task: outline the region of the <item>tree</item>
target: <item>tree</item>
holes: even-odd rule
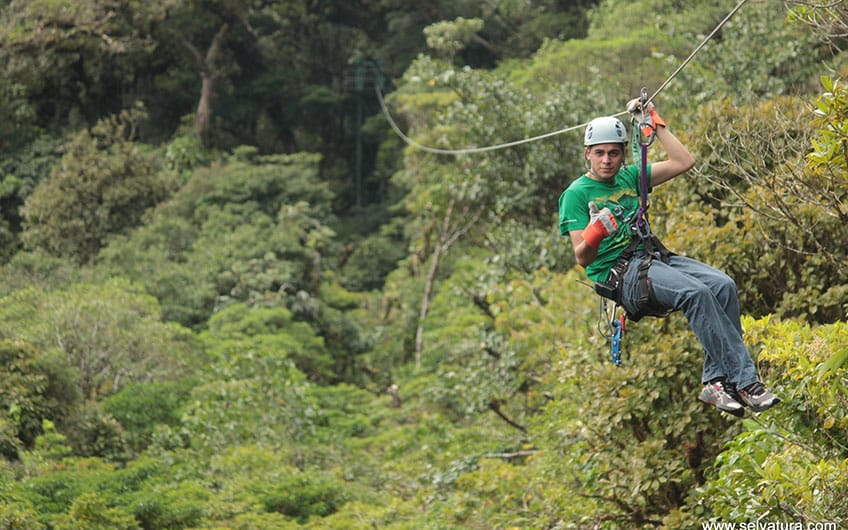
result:
[[[848,7],[841,3],[836,3],[818,0],[793,0],[787,3],[790,7],[790,15],[808,25],[836,49],[845,49],[845,38],[848,33]]]
[[[847,280],[843,266],[848,252],[845,246],[847,220],[845,174],[839,131],[844,127],[845,109],[840,106],[839,84],[830,86],[836,91],[819,99],[821,117],[814,119],[805,102],[794,98],[776,98],[751,106],[736,107],[727,101],[705,107],[702,121],[694,131],[696,156],[701,162],[692,172],[700,178],[687,186],[690,201],[695,190],[694,205],[706,203],[716,207],[705,217],[701,208],[688,208],[687,220],[671,227],[670,248],[688,248],[690,252],[709,255],[711,260],[738,280],[744,308],[755,314],[803,315],[818,322],[831,322],[844,318],[845,284]],[[705,230],[714,235],[705,239]]]
[[[241,303],[235,303],[223,309],[209,319],[209,330],[201,336],[207,343],[207,350],[210,354],[226,358],[241,355],[242,350],[261,345],[262,349],[268,351],[275,351],[293,361],[296,366],[313,380],[324,381],[332,379],[332,358],[326,350],[323,340],[307,322],[294,322],[292,312],[282,307],[272,308],[251,308]]]
[[[60,165],[54,167],[49,178],[40,182],[26,201],[22,210],[24,221],[23,239],[30,248],[40,248],[54,255],[69,258],[80,263],[86,263],[93,259],[112,235],[122,233],[141,222],[142,215],[171,192],[173,184],[168,178],[169,174],[161,171],[156,158],[142,146],[134,142],[135,130],[141,115],[137,112],[127,112],[101,121],[93,129],[80,132],[70,139]]]
[[[848,459],[846,453],[848,426],[845,377],[848,373],[848,330],[844,322],[812,327],[798,320],[783,320],[767,317],[759,320],[748,319],[743,323],[749,338],[762,347],[759,361],[771,383],[780,392],[783,401],[771,414],[745,421],[743,429],[715,460],[715,471],[690,503],[702,512],[695,515],[694,510],[682,511],[678,528],[708,520],[748,522],[789,518],[794,521],[827,522],[839,527],[848,523],[848,509],[840,501],[848,492]]]
[[[438,53],[443,54],[447,60],[452,61],[456,53],[460,51],[472,41],[481,42],[491,49],[491,45],[477,34],[484,26],[483,20],[478,18],[468,19],[459,16],[455,21],[441,21],[430,25],[423,29],[427,39],[427,45]]]
[[[46,354],[19,337],[0,340],[0,364],[2,371],[0,378],[0,403],[3,413],[0,417],[0,454],[7,459],[17,459],[19,451],[31,448],[42,431],[43,420],[62,421],[73,409],[73,404],[78,400],[78,393],[74,387],[71,372],[60,365],[54,357]]]
[[[200,83],[194,122],[194,132],[204,146],[212,146],[216,129],[214,119],[217,113],[219,93],[226,88],[231,76],[240,70],[247,57],[233,48],[240,45],[246,46],[253,51],[264,52],[260,40],[263,36],[259,34],[253,25],[257,18],[264,19],[275,15],[284,18],[301,15],[301,8],[295,3],[286,1],[269,3],[254,1],[245,3],[228,0],[218,0],[211,2],[199,2],[191,0],[182,0],[175,3],[161,24],[154,31],[167,45],[172,43],[188,57],[199,75]],[[237,29],[241,32],[234,36]],[[261,27],[270,27],[263,23]]]
[[[426,153],[410,148],[406,171],[397,175],[398,186],[410,190],[406,207],[416,221],[409,225],[416,264],[429,264],[423,278],[423,288],[415,340],[415,357],[418,365],[423,349],[423,328],[444,254],[462,237],[469,236],[484,246],[489,242],[495,246],[499,238],[487,234],[509,218],[531,226],[546,226],[550,221],[546,214],[552,199],[562,191],[562,175],[572,158],[580,156],[579,142],[568,144],[561,138],[547,142],[524,143],[497,151],[462,153],[455,157]],[[566,85],[540,99],[521,91],[517,86],[498,76],[468,69],[461,72],[423,56],[406,73],[407,85],[393,97],[407,109],[413,132],[420,127],[427,133],[421,143],[437,147],[449,137],[451,142],[443,150],[477,146],[493,146],[549,132],[583,108],[584,96],[574,95],[572,85]]]
[[[138,521],[130,514],[120,509],[109,507],[107,500],[94,493],[84,493],[75,499],[68,513],[57,518],[54,526],[55,530],[139,530],[141,527]]]
[[[15,93],[20,94],[29,104],[25,107],[19,107],[18,118],[24,118],[25,131],[34,126],[49,130],[61,130],[65,127],[83,128],[110,114],[116,114],[133,104],[139,99],[136,84],[143,70],[136,70],[155,50],[148,29],[167,8],[167,3],[139,4],[127,0],[79,2],[68,0],[12,0],[3,4],[2,15],[0,58],[8,77],[15,80]]]
[[[321,279],[322,253],[329,244],[332,194],[327,185],[318,179],[319,156],[304,154],[293,156],[259,157],[253,148],[246,148],[225,164],[195,170],[188,181],[171,200],[158,206],[145,225],[127,236],[116,239],[102,254],[102,268],[112,274],[126,276],[142,284],[161,301],[166,319],[192,326],[204,325],[216,307],[239,301],[258,305],[273,304],[300,291],[313,292]]]
[[[194,351],[190,337],[178,325],[161,323],[158,302],[148,295],[140,294],[138,288],[121,279],[112,279],[101,285],[79,284],[70,285],[64,290],[47,292],[35,287],[24,289],[4,298],[0,334],[29,342],[45,352],[61,354],[67,368],[75,371],[74,383],[82,399],[97,400],[112,394],[131,382],[167,379],[194,368]]]

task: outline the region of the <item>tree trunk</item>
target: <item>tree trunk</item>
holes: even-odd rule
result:
[[[214,112],[214,107],[218,83],[222,77],[215,66],[222,54],[223,44],[227,37],[230,28],[229,24],[224,23],[213,38],[205,55],[201,54],[197,48],[187,41],[183,41],[195,60],[201,74],[202,80],[200,97],[197,108],[194,129],[196,135],[204,146],[209,146]]]
[[[216,86],[216,76],[208,72],[204,72],[202,75],[201,93],[197,108],[194,129],[196,135],[204,146],[209,146],[209,141],[213,111],[213,104]]]
[[[483,206],[479,206],[474,212],[470,212],[467,205],[458,217],[467,220],[463,226],[458,228],[454,226],[453,217],[456,200],[456,196],[452,195],[446,209],[441,229],[438,235],[425,282],[425,286],[416,333],[415,350],[415,357],[416,369],[420,369],[423,343],[424,322],[428,313],[437,274],[441,259],[448,248],[470,229],[478,221],[484,210]]]
[[[424,322],[428,313],[435,279],[437,273],[442,252],[444,247],[441,241],[439,241],[431,258],[431,262],[425,282],[425,287],[419,315],[419,319],[416,334],[416,350],[415,361],[416,369],[420,369],[421,363],[421,356],[423,349],[423,342]]]

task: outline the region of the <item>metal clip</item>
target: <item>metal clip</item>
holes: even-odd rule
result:
[[[643,131],[648,128],[651,132],[647,137],[645,141],[640,142],[644,145],[650,146],[653,142],[655,138],[655,125],[651,122],[650,113],[647,108],[647,104],[649,103],[649,98],[647,88],[643,87],[640,92],[640,107],[641,117],[639,125],[640,138],[645,138]]]
[[[611,338],[611,355],[612,361],[615,366],[621,366],[621,343],[623,330],[623,326],[620,320],[613,319],[610,326],[614,329]]]

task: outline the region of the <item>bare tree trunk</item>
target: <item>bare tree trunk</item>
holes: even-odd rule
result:
[[[419,369],[421,365],[421,356],[423,348],[423,342],[424,322],[428,313],[435,279],[444,247],[440,241],[437,245],[431,258],[431,262],[426,279],[424,293],[421,305],[418,324],[416,332],[416,355],[415,357],[416,369]]]
[[[419,315],[418,325],[416,331],[416,348],[415,355],[416,369],[420,369],[423,343],[424,322],[428,313],[437,274],[441,259],[450,246],[470,229],[479,219],[484,209],[480,205],[473,213],[469,211],[469,206],[465,207],[459,218],[467,216],[467,221],[462,227],[456,228],[452,227],[454,210],[456,202],[456,196],[452,195],[446,209],[441,229],[438,235],[425,282],[425,287]]]
[[[223,52],[223,45],[228,35],[230,27],[228,23],[224,23],[214,37],[205,55],[201,54],[195,46],[186,40],[182,41],[193,57],[201,73],[202,81],[200,97],[197,108],[194,129],[195,133],[203,145],[208,145],[214,113],[214,106],[217,90],[217,86],[221,78],[220,72],[216,68],[216,64],[219,60]]]
[[[430,309],[430,299],[433,295],[433,285],[436,281],[436,274],[439,269],[439,264],[447,239],[455,199],[452,196],[445,213],[445,218],[442,224],[442,230],[439,234],[433,254],[430,258],[430,268],[427,272],[427,278],[424,282],[424,296],[421,300],[421,310],[418,314],[418,327],[415,331],[415,370],[421,368],[421,352],[424,348],[424,319],[427,318],[427,313]]]
[[[195,134],[204,146],[208,146],[209,142],[213,111],[213,104],[217,82],[215,75],[210,72],[202,72],[202,80],[201,93],[196,112],[196,117],[194,127]]]

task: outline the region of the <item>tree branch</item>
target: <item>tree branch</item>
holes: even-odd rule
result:
[[[527,428],[519,424],[505,415],[500,409],[500,403],[497,401],[493,401],[489,403],[489,408],[497,415],[508,424],[513,427],[525,433]]]

